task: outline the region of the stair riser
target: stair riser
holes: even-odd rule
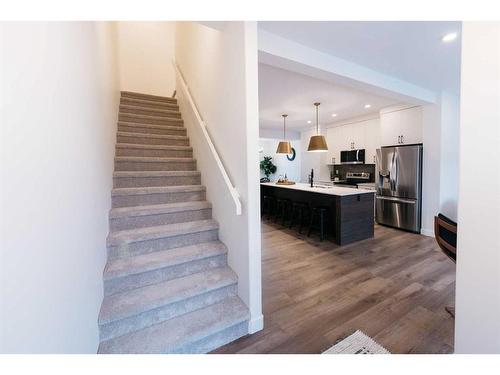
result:
[[[135,316],[123,319],[100,326],[100,341],[108,340],[121,335],[139,330],[175,317],[210,305],[221,301],[226,298],[237,295],[237,284],[231,284],[231,285],[207,292],[197,296],[174,303],[152,310],[141,313]]]
[[[130,125],[118,125],[118,131],[123,132],[128,132],[146,134],[168,135],[185,136],[187,133],[185,127],[175,127],[162,129],[160,128],[149,128],[141,127]]]
[[[137,93],[128,93],[122,92],[121,94],[121,98],[128,98],[145,100],[158,102],[163,103],[170,103],[177,104],[177,99],[173,98],[165,97],[160,97],[152,95],[143,94]]]
[[[198,244],[204,242],[214,241],[218,240],[218,233],[217,229],[169,237],[161,238],[139,242],[108,247],[108,259],[115,259],[120,257],[137,255],[150,253],[154,251],[165,250],[184,246],[188,246]]]
[[[193,343],[191,343],[166,351],[166,354],[201,354],[208,353],[218,348],[236,340],[248,334],[248,321],[245,321],[225,329],[207,337]]]
[[[113,184],[115,188],[143,187],[171,186],[190,185],[201,185],[201,176],[173,176],[151,177],[114,177]]]
[[[162,138],[155,138],[143,137],[135,135],[117,135],[117,143],[141,144],[152,145],[156,145],[189,146],[189,139],[187,138],[176,139]]]
[[[127,156],[150,157],[182,157],[193,158],[193,151],[189,149],[185,150],[174,150],[152,149],[148,149],[126,148],[116,148],[116,156]]]
[[[122,207],[126,207],[146,205],[169,203],[196,201],[206,200],[206,191],[190,191],[188,192],[178,192],[158,193],[135,195],[128,195],[112,196],[112,208]]]
[[[150,118],[138,117],[131,114],[121,113],[119,115],[119,121],[126,122],[131,122],[147,124],[160,125],[183,126],[183,121],[177,118],[172,116],[163,118]]]
[[[178,162],[174,161],[162,162],[146,162],[124,161],[115,161],[115,171],[192,171],[196,170],[196,161],[188,162]]]
[[[145,100],[140,99],[139,101],[135,99],[121,97],[120,104],[125,105],[131,105],[140,107],[145,108],[153,109],[168,110],[179,111],[179,106],[175,104],[158,102]]]
[[[164,268],[160,268],[150,271],[128,276],[107,280],[104,283],[104,294],[107,296],[117,293],[142,287],[186,276],[216,268],[222,267],[227,265],[227,257],[225,253],[220,255],[206,258]]]
[[[126,217],[122,218],[110,219],[110,231],[116,231],[125,230],[129,229],[140,228],[185,222],[199,220],[211,219],[212,211],[210,207],[206,209],[194,210],[190,210],[172,213],[148,215],[144,216]]]
[[[161,110],[149,108],[144,108],[140,107],[130,108],[126,106],[120,105],[119,112],[122,113],[126,113],[143,115],[176,118],[181,118],[181,113],[178,111],[166,110],[169,112],[165,112],[165,110]]]

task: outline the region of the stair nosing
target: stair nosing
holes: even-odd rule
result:
[[[186,345],[190,343],[194,343],[224,330],[242,323],[250,319],[250,314],[248,309],[238,296],[231,296],[219,302],[164,321],[137,331],[131,332],[121,336],[100,342],[100,344],[110,343],[114,342],[119,344],[122,341],[130,341],[135,338],[143,338],[143,342],[148,338],[156,341],[156,337],[149,334],[150,332],[154,332],[163,336],[164,333],[172,330],[171,326],[185,327],[189,329],[193,329],[194,333],[188,336],[184,330],[179,333],[183,334],[177,338],[173,338],[167,335],[166,339],[160,344],[161,348],[157,353],[164,353]],[[224,315],[221,319],[215,320],[212,316],[214,315],[211,310],[221,308],[225,304],[231,304],[233,308],[229,310],[229,314]],[[197,322],[203,319],[202,323],[194,327],[186,327],[188,321]],[[131,352],[138,352],[137,350]]]
[[[174,279],[168,280],[134,289],[121,292],[105,297],[103,301],[102,311],[114,303],[120,303],[120,298],[134,296],[138,298],[142,295],[147,295],[147,291],[154,290],[162,290],[167,294],[158,299],[158,297],[148,301],[143,299],[135,304],[133,309],[129,304],[129,309],[113,315],[110,313],[106,314],[104,319],[99,313],[99,325],[104,325],[141,314],[142,313],[156,309],[160,307],[169,305],[213,291],[236,284],[238,280],[236,273],[228,266],[224,266],[208,270]],[[186,280],[195,281],[206,280],[212,275],[220,274],[223,273],[221,277],[207,285],[202,286],[197,283],[184,289],[177,290],[175,294],[170,294],[173,286]]]
[[[152,271],[163,269],[204,259],[211,258],[227,254],[228,249],[221,241],[217,240],[216,241],[204,242],[198,244],[163,250],[123,258],[119,258],[112,260],[107,264],[103,273],[103,281],[108,282],[117,279]],[[214,250],[208,251],[204,248],[202,253],[197,253],[197,256],[190,255],[185,257],[180,256],[172,260],[167,261],[160,256],[164,255],[168,258],[175,254],[188,252],[188,250],[201,245],[212,245]],[[153,263],[147,263],[136,266],[125,267],[117,271],[110,270],[115,264],[131,262],[138,259],[140,260],[153,258],[160,257],[160,259]]]

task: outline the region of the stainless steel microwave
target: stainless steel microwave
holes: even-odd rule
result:
[[[342,151],[340,152],[341,160],[341,164],[364,164],[365,162],[365,150],[363,149],[359,149],[355,150],[350,150]]]

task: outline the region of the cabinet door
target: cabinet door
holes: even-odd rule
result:
[[[335,157],[335,163],[340,163],[340,150],[341,146],[340,135],[340,127],[333,127],[327,129],[326,135],[328,148],[329,148],[328,153],[328,160],[327,164],[332,164],[332,158]]]
[[[365,163],[370,164],[375,164],[376,149],[380,148],[380,122],[377,118],[376,120],[372,120],[365,122]]]
[[[359,123],[348,125],[350,127],[352,140],[354,149],[362,149],[366,148],[366,139],[365,135],[366,131],[366,122],[364,121]]]
[[[381,146],[391,146],[401,144],[401,138],[404,144],[421,143],[422,141],[422,107],[414,107],[412,108],[395,110],[391,112],[381,113],[380,119],[381,139]]]
[[[423,116],[422,107],[415,107],[401,112],[401,129],[400,134],[402,137],[401,143],[405,144],[409,144],[422,143],[423,138],[422,136],[422,132]]]

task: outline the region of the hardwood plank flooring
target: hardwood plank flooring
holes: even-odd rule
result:
[[[414,234],[376,225],[374,238],[339,247],[328,240],[321,242],[314,235],[310,238],[265,219],[262,223],[262,274],[264,329],[218,349],[213,353],[320,353],[359,328],[394,353],[453,353],[454,321],[444,310],[445,305],[454,305],[455,285],[455,265],[440,251],[433,238]]]

